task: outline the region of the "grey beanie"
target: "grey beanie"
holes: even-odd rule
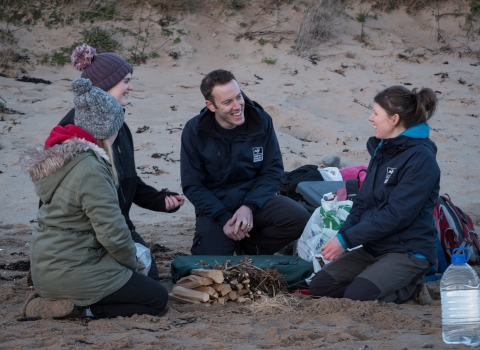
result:
[[[75,109],[74,123],[89,133],[95,138],[99,140],[106,139],[115,134],[122,127],[124,119],[124,112],[122,107],[118,101],[111,95],[99,88],[92,86],[92,82],[88,79],[78,78],[71,83],[74,96],[73,100]]]

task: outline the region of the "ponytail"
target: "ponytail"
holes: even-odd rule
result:
[[[412,93],[415,97],[417,101],[417,106],[415,114],[415,119],[419,121],[417,124],[422,122],[426,123],[433,115],[436,111],[437,101],[435,93],[429,88],[422,88],[418,93],[416,88],[412,89]]]

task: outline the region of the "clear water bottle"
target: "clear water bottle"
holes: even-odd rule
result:
[[[444,342],[448,344],[464,344],[474,346],[480,345],[480,280],[477,274],[466,262],[469,260],[470,252],[468,248],[458,248],[453,250],[452,255],[451,264],[443,274],[440,285],[441,294],[442,316],[442,334]]]

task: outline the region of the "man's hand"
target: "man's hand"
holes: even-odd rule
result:
[[[326,260],[330,260],[331,261],[337,259],[340,255],[344,253],[345,251],[337,237],[334,237],[328,241],[322,248],[322,255]]]
[[[226,236],[233,240],[238,241],[251,236],[247,233],[253,228],[253,216],[251,210],[245,206],[241,206],[234,214],[232,218],[224,225],[223,230]]]
[[[169,196],[166,196],[165,199],[165,206],[167,211],[170,211],[175,209],[178,207],[182,206],[184,203],[184,197],[180,195],[173,195]]]
[[[235,220],[234,222],[232,217],[225,225],[224,224],[223,230],[226,236],[235,241],[239,241],[245,238],[246,237],[250,237],[247,232],[240,230],[239,229],[237,233],[235,233]]]
[[[251,209],[246,206],[242,205],[234,214],[231,220],[235,223],[235,234],[236,234],[240,231],[242,231],[246,233],[250,232],[253,227],[253,215]],[[250,237],[249,234],[248,237]]]

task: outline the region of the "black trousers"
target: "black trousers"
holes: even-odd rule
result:
[[[126,284],[113,293],[105,297],[96,303],[90,306],[90,309],[96,318],[114,318],[118,316],[129,317],[135,314],[141,315],[146,314],[155,316],[161,313],[165,308],[168,302],[168,292],[161,284],[146,276],[133,271],[133,274]]]
[[[196,225],[196,230],[191,249],[192,255],[232,255],[236,252],[241,254],[256,255],[271,255],[291,242],[299,238],[303,231],[310,216],[306,209],[302,207],[299,203],[287,197],[276,195],[267,201],[263,208],[253,216],[253,228],[250,233],[250,238],[245,238],[240,241],[236,241],[232,240],[225,235],[221,226],[204,216],[197,216]]]
[[[336,298],[345,298],[362,301],[375,300],[386,302],[403,303],[411,297],[417,285],[421,284],[426,273],[430,270],[431,264],[427,259],[418,258],[408,253],[390,253],[375,257],[362,248],[359,248],[345,253],[335,260],[324,266],[315,276],[310,283],[309,287],[311,296],[326,296]]]
[[[149,272],[148,271],[148,276],[156,281],[159,281],[159,277],[158,270],[155,260],[155,258],[153,254],[151,254],[152,262]],[[132,238],[135,243],[139,243],[147,247],[146,243],[140,235],[134,230],[131,233]]]

